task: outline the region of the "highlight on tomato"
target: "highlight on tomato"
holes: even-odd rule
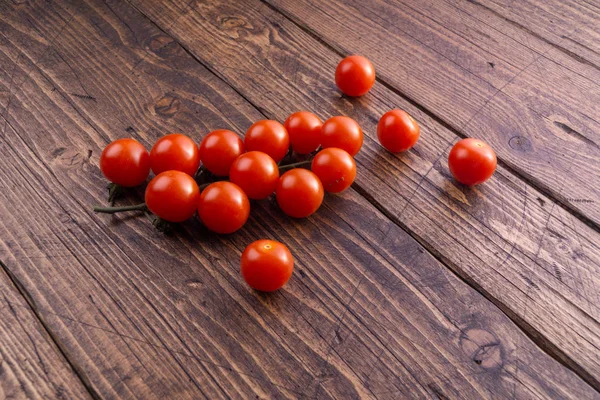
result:
[[[288,117],[284,123],[284,126],[288,133],[291,146],[296,153],[301,155],[308,154],[316,150],[321,145],[321,132],[323,123],[315,114],[305,111],[300,111],[292,114]]]
[[[339,89],[345,94],[349,96],[360,96],[365,94],[373,87],[376,78],[374,65],[366,58],[358,55],[352,55],[343,59],[338,65],[335,72],[335,82]]]
[[[202,164],[208,171],[218,176],[227,176],[234,161],[245,151],[244,144],[239,136],[235,133],[229,130],[220,129],[211,132],[201,141],[199,148],[199,153]]]
[[[277,241],[264,239],[255,241],[246,247],[241,257],[241,272],[244,279],[250,287],[258,291],[271,292],[278,290],[286,284],[292,276],[294,264],[293,257],[287,246]]]
[[[148,177],[150,170],[150,157],[148,152],[144,146],[137,140],[129,138],[124,138],[113,141],[105,147],[100,157],[100,169],[104,176],[112,183],[125,187],[132,187],[140,185],[144,183]]]
[[[268,197],[274,192],[277,186],[279,178],[279,170],[277,164],[270,156],[265,153],[257,151],[250,151],[239,156],[231,166],[229,174],[230,181],[240,187],[250,199],[260,200]]]
[[[158,139],[150,151],[150,163],[152,171],[157,175],[165,171],[174,170],[180,171],[192,176],[196,175],[200,162],[200,158],[198,146],[192,139],[185,135],[178,133],[172,133],[164,136]]]
[[[273,158],[275,162],[279,162],[285,157],[288,152],[290,144],[289,136],[285,127],[279,122],[272,120],[261,120],[254,123],[246,132],[244,140],[246,151],[261,151]]]
[[[154,214],[163,220],[170,222],[182,222],[192,217],[196,211],[200,195],[198,185],[192,177],[184,172],[171,170],[163,172],[153,178],[148,185],[145,192],[145,203],[148,209]]]
[[[408,113],[403,110],[397,109],[386,112],[380,119],[377,126],[377,133],[379,141],[383,147],[393,153],[405,152],[414,146],[420,137],[420,128],[418,124]]]
[[[225,181],[219,181],[211,184],[202,191],[199,202],[197,204],[198,214],[201,220],[208,229],[219,234],[227,234],[235,232],[243,226],[249,218],[250,208],[250,204],[247,196],[241,188],[233,183]]]
[[[283,212],[291,217],[302,218],[312,215],[321,206],[324,196],[324,191],[322,183],[314,173],[308,170],[300,168],[295,168],[284,173],[279,180],[276,190],[276,201]]]
[[[356,176],[356,164],[354,159],[347,151],[337,148],[326,148],[317,153],[312,162],[311,170],[317,176],[321,182],[325,191],[333,193],[338,193],[349,188],[354,181]]]
[[[355,156],[361,149],[363,142],[363,133],[359,124],[351,118],[344,116],[335,116],[325,121],[322,127],[321,140],[322,148],[336,147],[346,151],[352,156]]]
[[[458,182],[471,186],[481,184],[490,178],[496,170],[497,162],[497,158],[493,149],[487,144],[480,140],[472,138],[467,138],[459,141],[454,145],[449,154],[448,163],[450,171]]]

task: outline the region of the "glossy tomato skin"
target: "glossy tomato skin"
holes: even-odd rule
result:
[[[198,214],[201,220],[208,229],[219,234],[227,234],[235,232],[243,226],[248,219],[250,211],[250,204],[248,198],[242,189],[233,183],[225,181],[219,181],[211,184],[202,191],[198,205]]]
[[[294,264],[293,256],[286,245],[276,241],[263,239],[254,242],[247,246],[242,255],[241,260],[241,272],[244,279],[248,284],[252,288],[259,291],[269,292],[276,291],[286,284],[292,275]]]
[[[471,138],[467,138],[459,141],[454,145],[449,155],[448,162],[450,170],[455,179],[463,184],[471,186],[483,183],[493,175],[497,165],[497,158],[493,149],[483,141]]]
[[[247,131],[245,135],[244,143],[247,151],[260,151],[265,153],[272,157],[277,162],[284,158],[288,151],[290,144],[288,132],[282,124],[273,120],[260,120],[253,124]]]
[[[309,154],[318,148],[321,143],[321,137],[322,121],[315,114],[305,111],[300,111],[292,114],[288,117],[284,123],[284,126],[288,133],[290,142],[293,150],[299,154]]]
[[[260,200],[268,197],[275,191],[279,178],[279,170],[277,165],[273,159],[265,153],[257,151],[250,151],[238,157],[231,167],[229,175],[231,182],[237,184],[247,195],[251,199]]]
[[[359,152],[363,142],[363,134],[362,130],[357,122],[351,118],[344,116],[335,116],[325,121],[322,127],[321,140],[322,148],[336,147],[346,151],[352,156],[354,156]]]
[[[221,129],[210,132],[202,141],[199,148],[200,158],[203,166],[209,171],[218,176],[227,176],[231,166],[236,159],[245,152],[244,144],[238,135],[233,132],[228,130]]]
[[[164,220],[171,222],[182,222],[192,217],[196,211],[198,202],[200,195],[198,186],[194,179],[189,175],[183,172],[174,170],[162,172],[151,180],[146,189],[145,194],[145,201],[148,208],[152,213]]]
[[[198,169],[200,162],[199,149],[195,142],[189,137],[179,133],[172,133],[164,136],[158,139],[151,150],[150,155],[150,160],[151,168],[155,175],[171,170],[175,170],[183,172],[191,176],[195,175]]]
[[[377,126],[377,133],[380,144],[391,152],[396,153],[407,151],[415,145],[420,136],[420,128],[418,124],[409,114],[402,110],[398,109],[387,111],[380,119]]]
[[[343,93],[349,96],[360,96],[366,94],[372,87],[376,78],[374,66],[368,59],[362,56],[354,55],[344,58],[338,65],[335,74],[335,80],[338,87]]]
[[[134,139],[125,138],[127,139],[119,139],[109,144],[103,151],[100,158],[100,168],[104,176],[110,181],[118,185],[125,187],[131,187],[140,185],[146,181],[150,171],[150,159],[148,151],[141,143]]]
[[[324,191],[322,183],[314,173],[308,170],[300,168],[295,168],[283,174],[280,179],[276,191],[276,199],[279,206],[284,213],[292,217],[299,218],[307,217],[316,212],[322,203],[324,196]]]
[[[354,181],[356,176],[356,164],[354,159],[344,150],[337,148],[328,148],[320,151],[313,159],[311,169],[314,174],[318,177],[322,184],[325,191],[333,193],[338,193],[349,188]]]

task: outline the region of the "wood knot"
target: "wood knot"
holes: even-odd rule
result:
[[[473,328],[463,331],[460,336],[459,343],[464,352],[469,356],[472,361],[483,368],[490,370],[496,370],[502,368],[503,364],[503,350],[502,345],[496,336],[490,332],[482,329]]]
[[[180,110],[182,106],[181,102],[178,98],[171,95],[166,95],[160,99],[156,102],[152,108],[154,113],[163,117],[168,118],[172,117],[177,114]]]
[[[221,16],[218,20],[219,25],[225,30],[238,28],[242,27],[246,27],[247,23],[247,22],[244,18],[233,16]]]
[[[513,149],[520,152],[528,152],[532,151],[533,147],[531,141],[527,138],[523,136],[513,136],[509,141],[509,146]]]
[[[150,38],[147,44],[147,48],[154,53],[163,58],[166,58],[182,54],[182,50],[181,46],[171,37],[166,35],[158,35]]]

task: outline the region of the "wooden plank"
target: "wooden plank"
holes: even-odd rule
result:
[[[179,40],[196,57],[235,87],[245,97],[258,106],[271,118],[282,120],[291,112],[301,109],[313,110],[325,118],[330,115],[345,114],[357,118],[368,137],[357,159],[359,166],[358,188],[387,214],[459,274],[505,310],[546,349],[599,388],[600,364],[596,356],[600,347],[597,273],[600,257],[600,240],[598,234],[545,196],[501,167],[493,180],[478,188],[471,189],[455,186],[447,170],[447,152],[457,136],[406,101],[377,83],[369,97],[353,100],[340,97],[330,76],[340,58],[267,5],[254,2],[243,4],[210,2],[184,12],[173,2],[139,2],[137,6]],[[399,156],[389,155],[375,141],[375,125],[379,116],[392,107],[401,107],[415,116],[422,126],[422,138],[414,150]]]
[[[2,295],[0,302],[0,398],[7,399],[73,398],[81,399],[92,398],[79,378],[65,359],[56,344],[42,325],[26,301],[16,288],[3,268],[0,272],[0,291]]]
[[[375,63],[379,77],[434,114],[463,136],[478,137],[490,143],[506,164],[569,207],[590,219],[598,226],[600,222],[600,209],[595,203],[600,194],[600,167],[593,161],[600,157],[600,124],[597,117],[600,113],[600,71],[566,56],[547,43],[536,43],[540,50],[532,50],[498,30],[489,28],[477,34],[490,20],[499,17],[480,8],[465,13],[440,1],[409,2],[376,0],[369,2],[354,0],[323,2],[284,0],[271,0],[272,4],[342,53],[358,53],[366,55]],[[492,46],[478,45],[478,36],[488,35]],[[522,29],[518,34],[521,42],[528,43],[531,35]],[[527,142],[528,152],[513,143],[518,140]],[[509,51],[493,51],[494,48],[513,48]],[[575,73],[583,68],[588,74]],[[571,32],[579,26],[573,22]]]
[[[354,191],[328,198],[322,211],[307,220],[289,220],[271,202],[255,203],[250,224],[237,235],[214,237],[191,221],[168,238],[153,231],[146,220],[92,216],[88,206],[103,199],[101,175],[95,166],[100,150],[109,139],[134,134],[146,143],[174,127],[185,132],[223,127],[241,130],[263,116],[225,84],[206,71],[178,45],[133,10],[116,2],[94,2],[79,9],[48,52],[57,54],[35,62],[12,98],[0,164],[11,192],[1,192],[0,214],[8,221],[0,234],[8,239],[13,255],[7,264],[45,309],[48,326],[67,341],[68,355],[94,379],[94,388],[103,396],[186,397],[206,395],[247,398],[253,392],[262,397],[383,397],[439,397],[488,398],[493,396],[593,398],[597,393],[532,343],[502,312],[446,269],[398,227]],[[273,237],[287,243],[296,255],[298,270],[285,290],[270,296],[256,294],[242,283],[238,272],[239,254],[246,244],[259,237]],[[20,13],[2,28],[24,40],[17,28],[23,19]],[[31,5],[25,11],[34,22],[51,12]],[[173,98],[169,112],[155,105],[167,95]],[[57,31],[51,24],[35,24],[43,32]],[[24,61],[33,46],[23,46]],[[57,16],[65,10],[55,4]],[[196,392],[188,380],[197,381]]]

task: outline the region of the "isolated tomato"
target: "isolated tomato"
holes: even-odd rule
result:
[[[250,206],[248,198],[244,192],[240,187],[233,183],[225,181],[221,181],[213,183],[204,189],[200,196],[200,200],[197,205],[198,209],[198,214],[201,220],[208,229],[217,233],[224,234],[233,233],[242,227],[248,219],[250,211]]]
[[[253,124],[247,131],[245,135],[244,143],[247,151],[260,151],[265,153],[272,157],[277,162],[284,158],[289,149],[289,136],[284,126],[279,122],[272,120],[260,120]]]
[[[244,153],[244,144],[238,135],[231,131],[222,129],[210,132],[202,141],[199,148],[200,158],[204,167],[217,176],[227,176],[231,166],[237,157]]]
[[[455,144],[450,152],[448,160],[450,170],[456,180],[466,185],[475,185],[483,183],[493,175],[497,165],[497,158],[493,149],[483,141],[471,138],[467,138],[459,141]]]
[[[420,133],[420,128],[418,124],[409,114],[402,110],[398,109],[387,111],[380,119],[377,126],[377,134],[381,145],[391,152],[396,153],[406,151],[413,147],[419,139]]]
[[[182,222],[192,217],[196,211],[198,202],[200,195],[198,186],[194,179],[189,175],[180,171],[165,171],[153,178],[148,185],[145,192],[145,201],[148,208],[152,213],[164,220],[171,222]]]
[[[187,136],[177,133],[172,133],[164,136],[157,140],[150,152],[150,163],[152,171],[157,175],[165,171],[174,170],[180,171],[192,176],[196,174],[200,163],[200,159],[198,147],[194,141]]]
[[[129,187],[140,185],[146,181],[150,171],[150,158],[148,152],[143,145],[136,140],[135,139],[119,139],[109,144],[103,151],[100,158],[100,169],[104,176],[110,181],[118,185]]]
[[[338,87],[343,93],[349,96],[360,96],[366,94],[372,87],[376,78],[374,66],[368,59],[362,56],[355,55],[344,58],[338,65],[335,74],[335,80]]]
[[[254,242],[247,246],[242,255],[241,260],[241,272],[244,279],[250,287],[260,291],[271,292],[280,289],[289,280],[292,275],[294,263],[292,254],[284,244],[273,240],[266,240],[262,239]]]
[[[273,159],[265,153],[257,151],[250,151],[238,157],[231,167],[229,175],[231,182],[236,184],[246,193],[249,198],[257,200],[266,198],[272,194],[276,189],[279,178],[279,170],[277,165]]]
[[[336,116],[326,120],[322,127],[321,140],[321,144],[323,148],[335,147],[347,151],[351,156],[355,156],[359,151],[363,143],[363,133],[358,123],[354,120],[345,116]]]
[[[311,168],[312,172],[318,177],[322,184],[325,191],[333,193],[337,193],[347,189],[354,182],[356,175],[356,164],[352,156],[342,149],[336,148],[328,148],[322,150],[314,157]]]
[[[308,170],[300,168],[295,168],[283,174],[280,179],[276,191],[276,199],[279,206],[285,214],[297,218],[302,218],[307,217],[314,213],[321,206],[324,196],[324,190],[321,182],[315,174]]]
[[[284,123],[284,125],[289,135],[289,139],[293,150],[299,154],[309,154],[318,148],[321,143],[321,134],[322,122],[319,117],[312,113],[304,111],[300,111],[292,114],[288,117]]]

